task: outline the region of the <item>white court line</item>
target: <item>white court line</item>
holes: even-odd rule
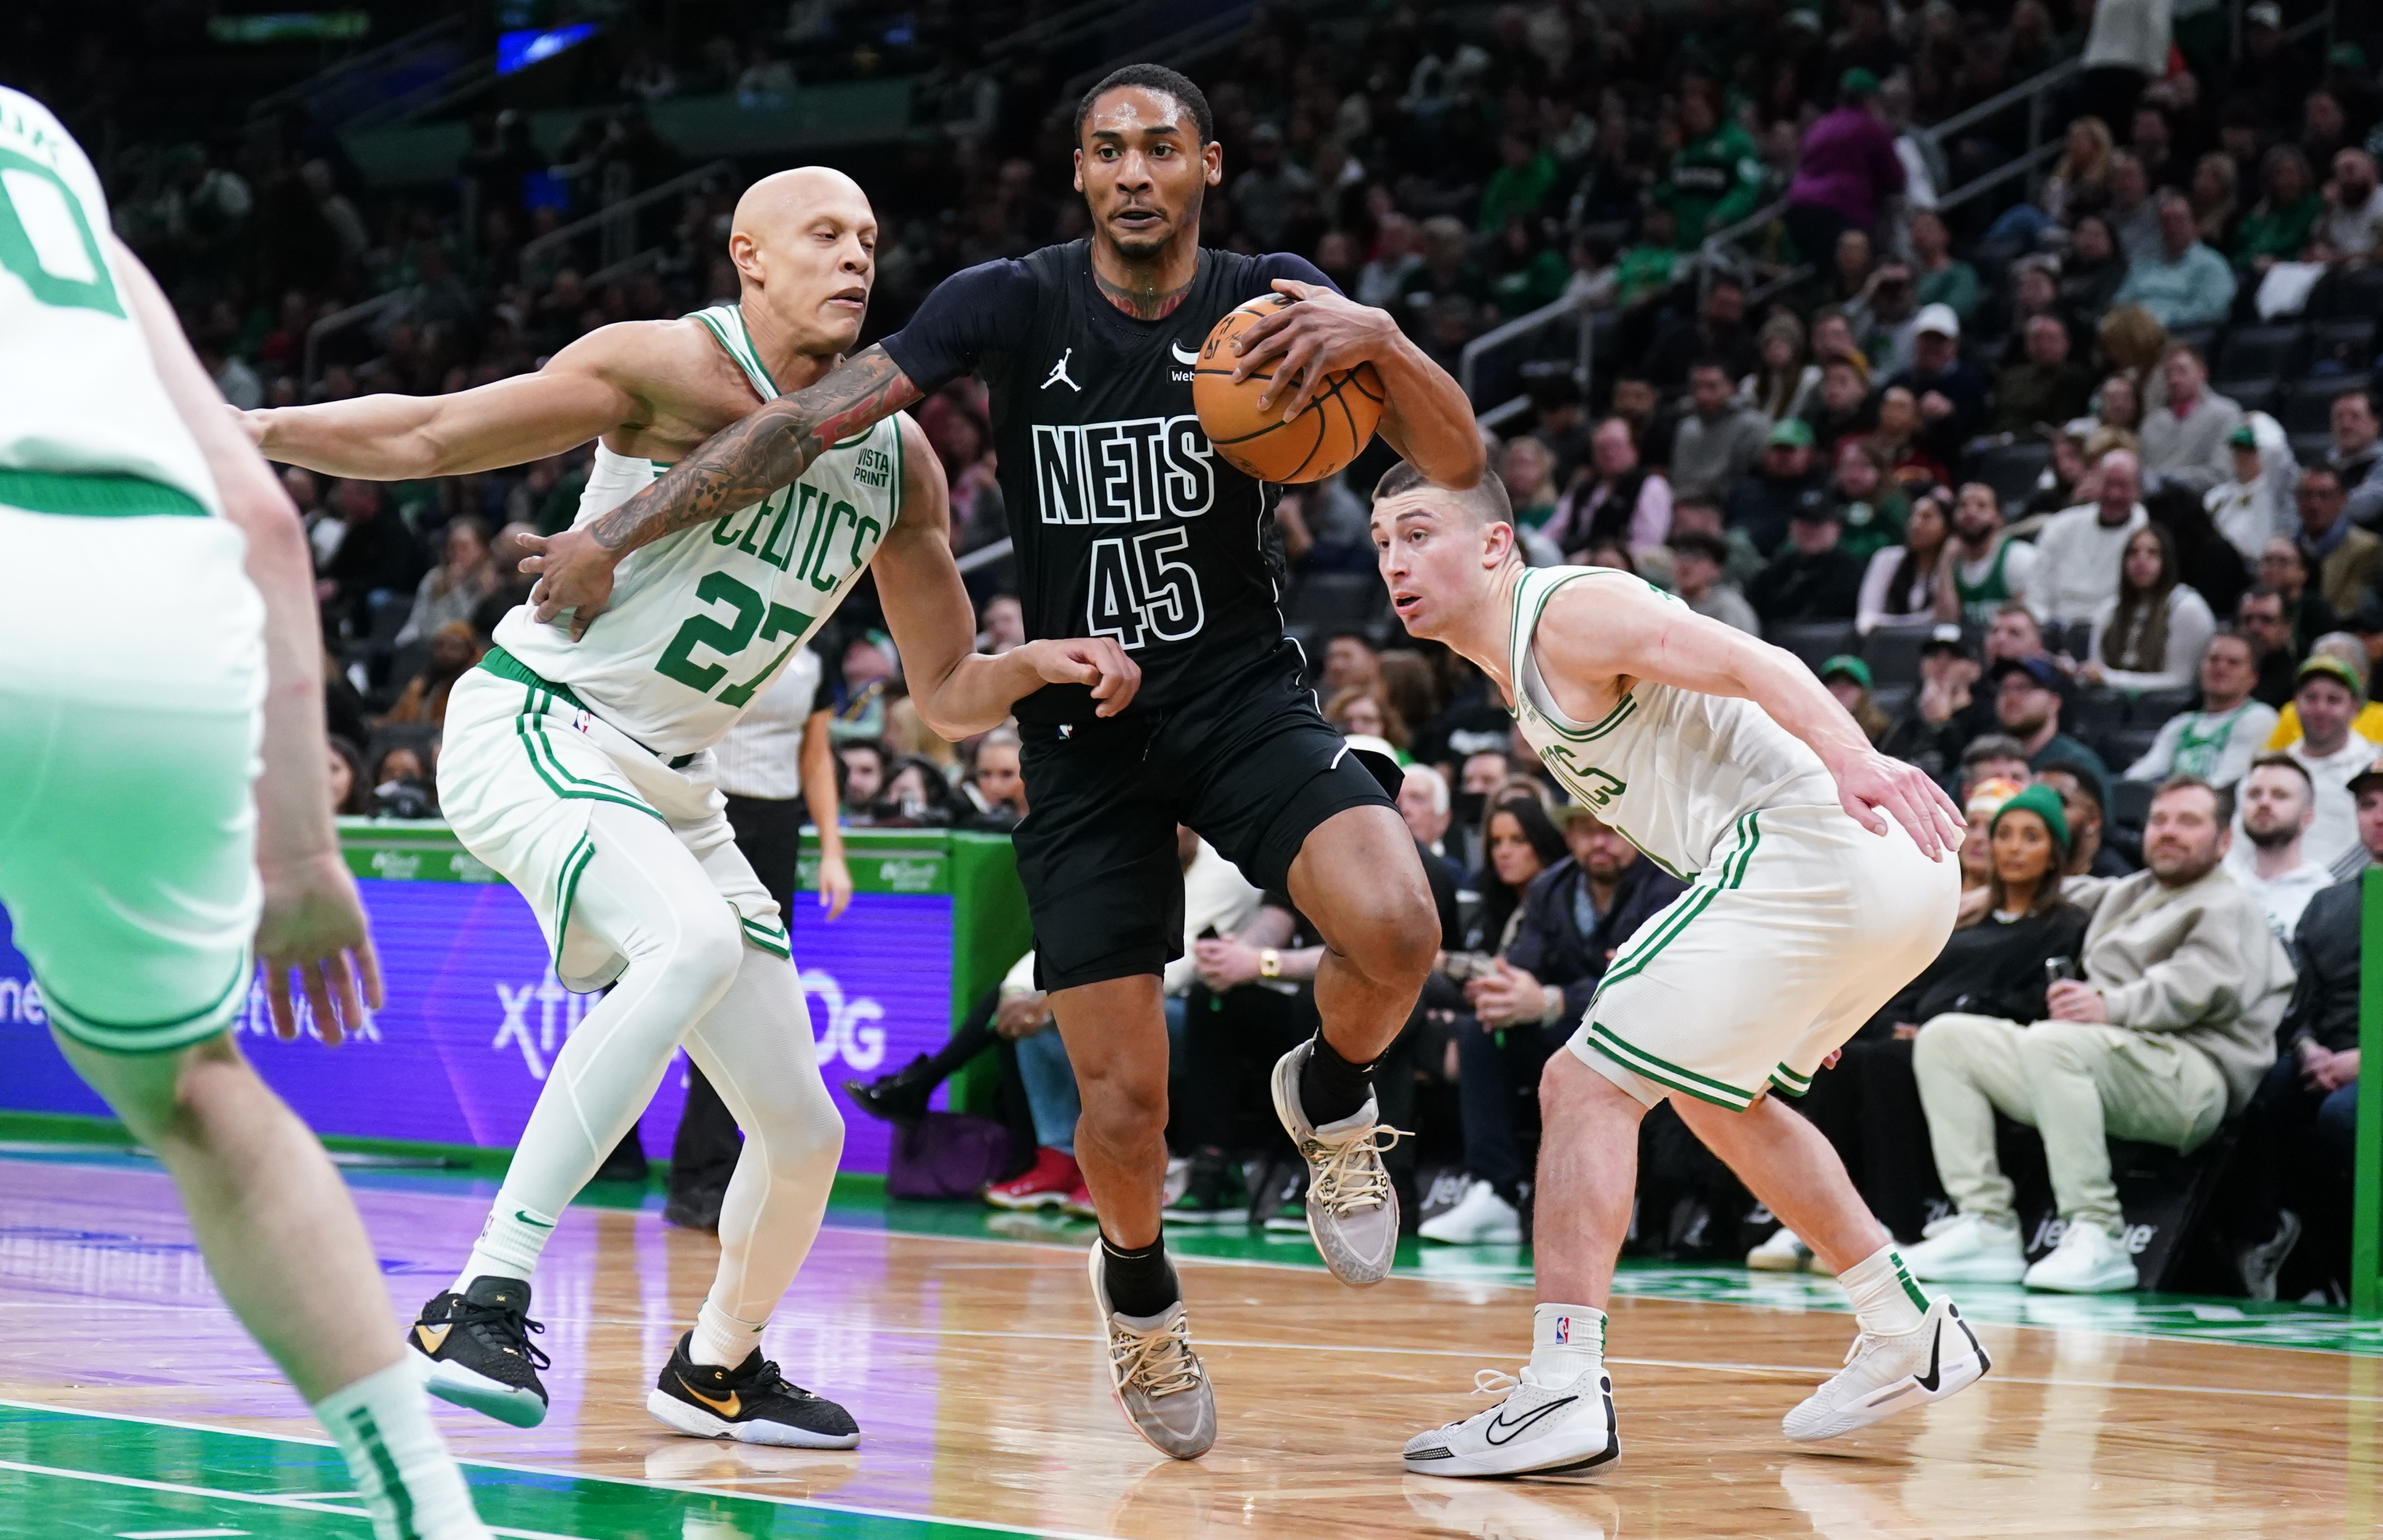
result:
[[[1038,1526],[1031,1527],[960,1517],[747,1492],[717,1484],[678,1483],[479,1459],[458,1459],[461,1465],[546,1477],[624,1485],[690,1496],[737,1497],[768,1504],[913,1523],[943,1525],[995,1534],[1026,1535],[1041,1540],[1117,1540],[1111,1536]],[[0,1397],[3,1407],[335,1449],[332,1441],[223,1425],[59,1406]],[[56,1475],[216,1496],[363,1516],[362,1509],[335,1509],[296,1498],[265,1498],[93,1473],[19,1465],[0,1460],[0,1466]],[[572,1537],[491,1527],[491,1534],[526,1540],[575,1540]]]

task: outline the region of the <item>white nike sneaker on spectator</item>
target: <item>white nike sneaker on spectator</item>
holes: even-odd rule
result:
[[[1452,1245],[1519,1243],[1521,1238],[1520,1213],[1499,1195],[1489,1182],[1475,1179],[1455,1205],[1420,1225],[1417,1234],[1424,1239]]]
[[[1475,1394],[1504,1394],[1498,1406],[1412,1437],[1403,1450],[1404,1469],[1414,1473],[1459,1478],[1585,1472],[1613,1461],[1619,1455],[1610,1377],[1600,1366],[1561,1385],[1542,1385],[1526,1364],[1516,1377],[1486,1369],[1475,1374]]]
[[[1783,1225],[1771,1237],[1749,1251],[1747,1258],[1747,1265],[1750,1270],[1783,1273],[1795,1273],[1814,1270],[1814,1252],[1793,1231]]]
[[[2070,1221],[2054,1250],[2027,1270],[2022,1280],[2029,1288],[2065,1293],[2090,1294],[2131,1291],[2140,1287],[2140,1275],[2133,1259],[2101,1225],[2085,1221]]]
[[[2018,1283],[2028,1274],[2025,1253],[2016,1220],[1998,1224],[1977,1214],[1958,1214],[1929,1224],[1920,1243],[1900,1251],[1906,1267],[1915,1279],[1931,1282]]]
[[[1991,1361],[1950,1300],[1932,1300],[1917,1329],[1894,1336],[1860,1332],[1848,1353],[1846,1367],[1789,1412],[1782,1423],[1785,1437],[1801,1442],[1823,1440],[1852,1432],[1902,1411],[1948,1397],[1980,1379],[1991,1367]]]

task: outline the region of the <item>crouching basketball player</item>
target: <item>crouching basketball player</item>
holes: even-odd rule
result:
[[[1526,568],[1496,477],[1463,493],[1434,487],[1399,466],[1377,488],[1372,524],[1381,573],[1410,633],[1451,645],[1499,683],[1525,735],[1560,782],[1652,860],[1692,884],[1616,955],[1575,1034],[1542,1076],[1544,1134],[1537,1184],[1537,1304],[1531,1358],[1497,1407],[1413,1437],[1403,1454],[1408,1471],[1448,1477],[1593,1470],[1618,1457],[1603,1310],[1632,1209],[1639,1119],[1661,1099],[1824,1261],[1849,1296],[1859,1331],[1846,1368],[1786,1415],[1786,1436],[1827,1439],[1966,1387],[1988,1370],[1989,1360],[1952,1303],[1920,1292],[1821,1134],[1766,1093],[1800,1091],[1852,1033],[1940,952],[1956,918],[1957,811],[1919,770],[1880,756],[1816,678],[1794,657],[1707,619],[1629,573],[1605,568]]]

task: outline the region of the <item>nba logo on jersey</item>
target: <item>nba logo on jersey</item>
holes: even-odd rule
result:
[[[584,735],[590,731],[594,719],[590,712],[583,708],[575,712],[572,718],[571,724],[574,729]]]

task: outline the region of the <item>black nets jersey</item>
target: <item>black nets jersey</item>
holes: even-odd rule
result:
[[[1145,322],[1121,312],[1098,290],[1087,240],[957,273],[930,294],[909,324],[882,345],[916,387],[929,393],[967,372],[981,376],[989,391],[998,467],[1028,637],[1111,636],[1138,661],[1143,678],[1132,710],[1161,710],[1287,651],[1278,606],[1285,574],[1272,512],[1279,489],[1238,472],[1212,449],[1192,406],[1192,369],[1207,334],[1220,317],[1285,277],[1327,286],[1322,273],[1294,255],[1251,257],[1204,248],[1189,294],[1167,317]],[[1084,685],[1048,685],[1017,706],[1020,721],[1046,724],[1089,721],[1094,707]]]

